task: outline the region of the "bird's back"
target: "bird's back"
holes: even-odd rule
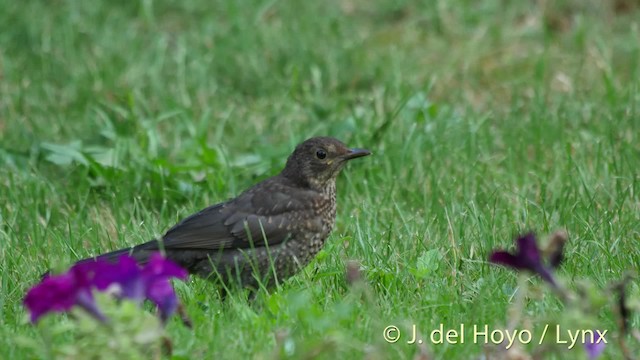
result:
[[[268,275],[275,271],[281,281],[292,275],[301,267],[305,266],[320,250],[334,225],[336,212],[335,197],[335,182],[326,193],[302,187],[279,175],[258,183],[235,198],[206,208],[184,219],[165,233],[161,241],[153,241],[134,247],[132,253],[140,263],[144,263],[154,251],[163,250],[168,257],[193,273],[209,279],[213,273],[218,273],[226,284],[234,276],[245,286],[257,286],[256,273],[264,278],[268,285],[273,285],[274,279]]]

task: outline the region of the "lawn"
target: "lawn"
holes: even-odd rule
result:
[[[404,358],[469,359],[481,356],[486,347],[467,339],[465,343],[408,345],[405,340],[414,323],[423,334],[434,329],[485,326],[504,329],[523,286],[531,288],[522,311],[529,320],[518,326],[539,334],[546,323],[570,311],[536,276],[525,277],[487,262],[493,248],[511,248],[515,234],[535,230],[542,240],[560,228],[570,235],[558,275],[573,290],[586,279],[602,294],[628,270],[639,269],[640,259],[640,2],[632,0],[503,1],[499,0],[182,1],[0,1],[0,359],[50,358],[46,343],[71,341],[68,333],[49,334],[30,324],[21,300],[47,268],[63,269],[79,259],[152,239],[189,214],[233,196],[260,180],[279,172],[296,143],[315,135],[331,135],[354,147],[368,148],[374,155],[350,163],[338,179],[338,214],[336,227],[318,257],[298,275],[252,301],[242,292],[231,293],[224,302],[213,285],[196,277],[175,287],[195,325],[189,330],[176,317],[167,324],[175,359],[311,359],[400,359]],[[599,327],[615,334],[618,320],[614,310],[596,311]],[[397,325],[404,337],[394,344],[383,340],[383,329]],[[612,337],[602,358],[618,359],[623,356]],[[548,357],[585,359],[581,346]],[[352,287],[346,280],[347,267],[358,268],[361,281]],[[640,290],[636,279],[626,291],[638,300]],[[50,315],[49,323],[70,321],[64,315]],[[640,354],[640,344],[630,340],[631,353]],[[630,318],[632,328],[640,328],[640,315]],[[522,347],[534,351],[534,343]]]

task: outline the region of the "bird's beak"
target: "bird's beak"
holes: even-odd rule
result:
[[[351,148],[353,149],[349,149],[349,150],[343,157],[344,160],[350,160],[352,159],[370,155],[371,153],[369,150],[356,148]]]

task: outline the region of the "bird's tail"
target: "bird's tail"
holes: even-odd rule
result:
[[[131,247],[117,250],[96,256],[83,259],[76,262],[77,264],[95,261],[99,259],[108,261],[109,262],[115,262],[123,255],[128,255],[134,258],[138,264],[143,265],[148,262],[152,253],[158,250],[153,250],[158,248],[158,240],[153,240],[146,243]],[[49,270],[40,276],[43,278],[50,274],[51,270]]]
[[[128,255],[132,257],[141,265],[147,264],[152,253],[158,249],[158,240],[152,240],[152,241],[132,247],[117,250],[94,257],[81,260],[78,262],[90,261],[94,261],[98,259],[105,260],[109,262],[114,262],[118,260],[122,255]]]

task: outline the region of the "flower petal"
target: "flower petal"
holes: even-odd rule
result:
[[[585,342],[584,345],[585,350],[590,360],[594,360],[598,358],[602,353],[606,347],[606,343],[602,341],[597,341],[599,342]]]
[[[64,312],[70,310],[75,303],[76,297],[76,286],[74,276],[66,273],[65,274],[49,276],[47,277],[37,285],[31,288],[25,296],[24,303],[30,312],[30,316],[31,322],[35,323],[44,315],[49,312]]]
[[[531,232],[523,236],[518,237],[517,241],[518,251],[519,255],[524,259],[533,263],[540,263],[540,253],[538,248],[535,234]]]
[[[74,264],[68,272],[74,276],[77,287],[87,287],[96,286],[96,281],[102,274],[110,274],[112,271],[112,264],[100,259],[90,260],[84,261]]]
[[[135,259],[128,255],[124,255],[119,258],[117,263],[113,264],[104,264],[100,270],[96,275],[95,284],[98,289],[102,291],[108,288],[114,284],[118,285],[120,293],[117,295],[139,302],[143,302],[145,295],[145,285],[142,279],[142,273],[140,268]]]
[[[87,290],[83,290],[78,292],[76,299],[76,304],[83,309],[88,313],[98,320],[102,322],[107,322],[108,320],[98,307],[93,297],[91,292]]]
[[[557,285],[555,280],[550,270],[546,267],[541,264],[537,264],[531,271],[537,274],[543,279],[553,286]]]
[[[162,321],[165,322],[175,311],[179,302],[171,283],[167,277],[158,276],[149,281],[146,293],[147,298],[154,302],[159,308]]]
[[[525,235],[517,238],[517,253],[513,254],[505,251],[494,251],[491,255],[489,259],[491,262],[508,266],[517,270],[528,270],[538,275],[553,286],[557,286],[551,271],[541,263],[540,251],[537,246],[535,234],[531,233]]]
[[[508,252],[504,251],[495,251],[490,255],[489,261],[495,263],[505,265],[519,270],[527,268],[522,262],[520,258]]]
[[[147,298],[154,302],[159,308],[162,321],[165,322],[176,309],[178,305],[179,301],[169,279],[173,277],[185,280],[188,275],[187,271],[170,260],[165,258],[159,253],[153,253],[150,260],[142,270],[142,276],[146,289],[145,293]]]
[[[164,257],[158,252],[153,254],[152,254],[149,261],[143,269],[143,273],[148,276],[151,275],[159,275],[169,277],[175,277],[184,280],[188,277],[188,272],[184,269],[172,261]]]

